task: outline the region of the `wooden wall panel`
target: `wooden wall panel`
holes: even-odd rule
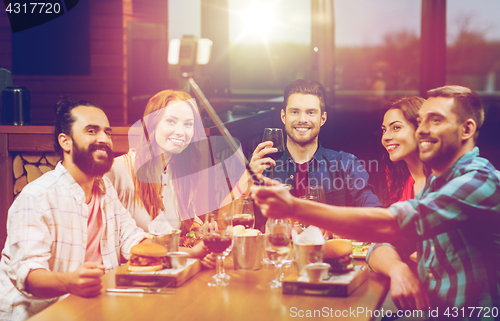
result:
[[[101,40],[114,40],[114,41],[123,39],[122,38],[122,29],[120,28],[112,28],[98,27],[94,27],[96,28],[91,28],[91,35],[90,33],[91,42]]]
[[[91,15],[90,20],[90,24],[91,28],[112,28],[118,26],[120,26],[122,22],[122,18],[119,16],[100,15],[94,14],[96,15]]]
[[[63,77],[53,77],[53,78],[41,81],[34,79],[24,79],[22,80],[26,87],[30,89],[33,92],[54,93],[59,94],[60,92],[73,93],[106,93],[113,92],[120,93],[122,88],[121,84],[116,81],[110,83],[109,79],[84,79],[80,78],[76,79],[70,79]],[[112,78],[117,78],[116,76]]]
[[[101,67],[109,67],[118,66],[123,68],[123,63],[121,60],[123,56],[122,54],[109,55],[101,54],[92,54],[91,57],[91,66],[96,68]]]
[[[120,16],[122,13],[122,1],[112,0],[107,1],[99,0],[89,0],[91,1],[90,5],[90,10],[91,16],[94,15],[104,15],[115,16],[119,14]]]
[[[111,40],[98,40],[92,41],[92,52],[96,54],[118,54],[123,55],[123,50],[122,46],[123,40],[119,39],[115,40]]]
[[[32,121],[33,125],[52,124],[54,116],[52,110],[53,106],[63,94],[74,100],[84,99],[93,101],[101,106],[109,116],[112,125],[123,124],[123,112],[115,112],[123,109],[125,100],[124,85],[124,49],[122,0],[89,0],[90,4],[90,40],[91,70],[89,75],[69,76],[45,75],[13,75],[14,85],[19,86],[24,86],[30,90],[31,96]],[[0,65],[10,70],[12,69],[12,58],[11,31],[7,15],[0,15]]]
[[[161,23],[167,26],[167,1],[159,0],[135,0],[88,0],[90,4],[90,75],[67,76],[47,75],[13,75],[14,85],[19,86],[25,86],[31,93],[32,125],[49,125],[53,123],[53,106],[63,94],[74,100],[84,99],[93,101],[103,107],[113,126],[125,124],[126,119],[127,97],[127,23],[131,21],[153,23]],[[8,16],[0,13],[0,66],[12,70],[12,55],[11,32]]]

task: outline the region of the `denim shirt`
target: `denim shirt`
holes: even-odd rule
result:
[[[382,206],[378,198],[373,192],[373,187],[368,184],[369,175],[365,170],[361,163],[354,155],[341,151],[339,152],[324,148],[319,144],[318,148],[313,158],[309,163],[308,168],[308,175],[309,185],[319,185],[323,187],[325,193],[326,203],[330,205],[360,207],[380,207]],[[290,184],[295,189],[295,177],[297,170],[297,166],[286,148],[284,155],[276,161],[276,166],[272,168],[273,172],[273,178],[280,181],[285,184]],[[268,168],[262,173],[269,178],[272,170]]]

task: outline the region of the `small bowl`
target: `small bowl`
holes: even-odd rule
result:
[[[167,256],[170,258],[172,268],[176,269],[180,268],[184,268],[186,265],[189,254],[186,252],[182,252],[178,251],[180,252],[169,252]]]
[[[330,265],[326,263],[322,263],[318,262],[319,263],[311,263],[306,265],[305,268],[306,271],[309,279],[309,282],[315,283],[320,282],[327,277],[329,268],[330,268]]]

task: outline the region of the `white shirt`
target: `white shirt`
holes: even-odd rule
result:
[[[40,268],[56,272],[72,272],[84,263],[87,238],[87,226],[89,215],[89,208],[85,201],[85,192],[60,162],[53,171],[48,172],[26,186],[13,203],[9,210],[7,226],[8,235],[0,263],[0,320],[23,320],[40,311],[57,300],[57,298],[40,300],[25,291],[25,282],[30,271]],[[119,265],[121,255],[128,259],[130,249],[144,238],[144,231],[138,227],[127,210],[118,199],[117,194],[108,178],[103,178],[105,193],[101,197],[101,209],[103,225],[100,247],[104,266],[108,271]]]
[[[118,197],[122,203],[129,211],[136,221],[138,226],[149,232],[155,232],[150,230],[152,220],[151,217],[141,202],[137,202],[135,198],[135,189],[134,182],[132,177],[133,163],[135,156],[135,152],[129,150],[129,153],[115,158],[112,168],[106,175],[113,184],[118,193]],[[170,228],[179,229],[181,225],[181,222],[175,200],[175,194],[172,187],[172,175],[170,166],[167,165],[167,169],[161,174],[161,193],[164,210],[159,212],[159,215],[155,219],[156,223],[168,221]],[[164,228],[168,229],[168,225]]]

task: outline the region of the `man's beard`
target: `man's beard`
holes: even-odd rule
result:
[[[96,143],[89,145],[88,149],[82,148],[74,141],[73,159],[73,163],[83,172],[88,175],[95,176],[102,176],[110,170],[114,160],[114,156],[113,152],[109,146],[105,144],[98,144]],[[97,149],[101,149],[107,151],[107,158],[96,162],[92,153]]]
[[[292,141],[294,143],[302,147],[307,147],[307,146],[312,144],[315,142],[319,135],[319,130],[316,134],[312,134],[310,137],[300,140],[300,138],[298,137],[294,137],[293,128],[293,127],[289,130],[285,125],[285,131],[287,135],[287,139]]]

